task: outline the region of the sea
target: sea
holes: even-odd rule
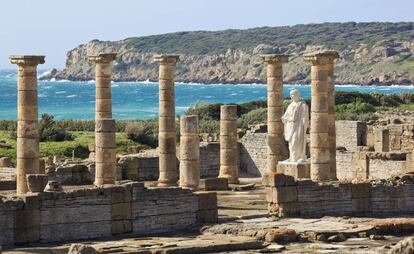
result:
[[[39,99],[39,115],[43,113],[51,114],[57,119],[76,119],[81,120],[94,119],[95,95],[95,84],[93,80],[85,82],[78,82],[63,80],[51,80],[49,81],[39,81],[38,95]],[[176,113],[181,114],[189,107],[197,103],[240,103],[266,99],[266,84],[215,84],[181,83],[176,82],[175,87]],[[158,117],[158,84],[154,82],[145,81],[141,82],[112,82],[113,114],[114,119],[148,119]],[[16,120],[17,116],[17,79],[15,71],[0,71],[0,119]],[[387,94],[414,93],[414,86],[379,86],[339,85],[335,86],[336,91],[354,91],[364,93],[378,93]],[[310,85],[298,85],[286,84],[283,91],[285,96],[289,95],[290,90],[297,89],[301,92],[301,97],[306,99],[310,97]]]

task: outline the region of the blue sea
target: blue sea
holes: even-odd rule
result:
[[[39,99],[39,114],[46,113],[54,115],[56,119],[94,119],[95,90],[94,81],[84,82],[60,81],[40,81],[38,93]],[[266,86],[262,84],[241,84],[237,85],[227,84],[192,84],[176,83],[175,89],[176,99],[176,113],[181,114],[190,106],[198,102],[239,103],[257,100],[266,99]],[[158,84],[149,82],[112,82],[113,108],[113,118],[118,119],[147,119],[157,117],[158,111]],[[0,71],[0,119],[16,119],[17,113],[17,80],[15,72],[9,71]],[[414,86],[366,86],[350,85],[348,86],[336,86],[336,91],[357,91],[363,93],[370,93],[374,92],[387,94],[394,93],[414,93]],[[288,96],[290,90],[295,89],[300,90],[302,98],[310,98],[310,85],[284,85],[284,95]]]

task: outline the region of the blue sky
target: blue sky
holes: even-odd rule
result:
[[[46,68],[55,67],[64,68],[66,52],[78,45],[94,39],[105,40],[119,40],[128,37],[148,35],[179,31],[202,30],[219,30],[231,28],[249,28],[263,26],[277,26],[313,23],[354,21],[358,22],[375,21],[414,21],[414,0],[145,0],[4,0],[0,0],[0,68],[14,68],[8,61],[9,54],[46,54]]]

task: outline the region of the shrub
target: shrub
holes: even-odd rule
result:
[[[203,103],[199,102],[190,106],[184,113],[184,115],[197,115],[199,118],[199,120],[220,120],[220,106],[224,104],[218,103],[211,104],[209,103]]]
[[[217,120],[199,120],[199,132],[202,133],[219,133],[220,129],[220,122]]]
[[[372,105],[368,103],[362,102],[355,102],[353,103],[337,105],[336,108],[336,112],[339,113],[345,113],[347,112],[359,114],[364,113],[375,112],[376,110],[376,108]]]
[[[250,125],[258,124],[262,123],[266,123],[267,119],[267,109],[265,108],[260,108],[251,111],[243,115],[238,119],[238,123],[237,124],[239,128],[246,128]]]
[[[125,128],[125,132],[127,135],[128,139],[132,140],[133,141],[141,143],[139,144],[147,145],[154,148],[157,147],[158,143],[158,122],[155,120],[148,120],[150,121],[145,121],[131,122],[127,123]]]
[[[43,113],[41,119],[39,123],[39,139],[41,142],[44,141],[58,141],[73,140],[73,135],[63,129],[58,128],[55,121],[53,116],[45,113]]]

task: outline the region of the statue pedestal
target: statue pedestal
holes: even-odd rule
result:
[[[310,163],[309,161],[303,162],[292,162],[282,161],[278,163],[277,168],[277,172],[292,176],[296,179],[301,178],[310,178]]]

